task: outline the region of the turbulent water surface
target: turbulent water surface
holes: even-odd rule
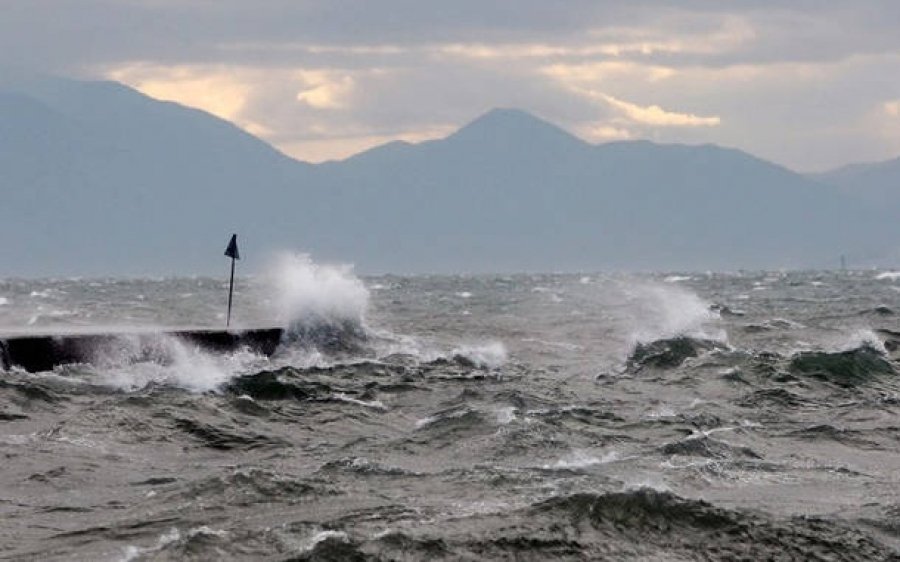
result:
[[[875,272],[837,272],[619,276],[395,277],[357,279],[345,270],[317,266],[303,259],[286,262],[278,275],[241,280],[234,314],[241,325],[289,325],[288,335],[275,356],[212,355],[160,335],[151,355],[129,338],[88,365],[68,365],[46,373],[0,372],[0,559],[223,560],[563,559],[660,560],[731,559],[900,560],[900,367],[893,354],[900,344],[900,276]],[[104,326],[216,326],[222,323],[225,284],[218,280],[196,279],[0,281],[0,324],[6,332],[55,332]]]

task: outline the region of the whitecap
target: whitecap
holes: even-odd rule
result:
[[[502,342],[494,341],[476,345],[466,345],[455,348],[450,354],[455,357],[462,357],[469,360],[478,366],[491,369],[498,368],[507,362],[508,354],[506,349]]]
[[[417,430],[421,428],[432,424],[442,418],[435,416],[430,416],[428,417],[419,419],[415,421],[414,425]]]
[[[306,552],[314,550],[317,545],[322,542],[329,539],[335,539],[344,542],[348,542],[349,538],[346,532],[331,530],[324,530],[316,533],[311,537],[301,549],[301,551]]]
[[[542,467],[547,470],[567,470],[585,468],[601,464],[606,464],[620,459],[619,454],[615,451],[610,451],[598,457],[585,451],[577,450],[568,455],[558,460],[553,465],[547,464]]]
[[[514,407],[504,407],[496,410],[496,414],[497,422],[502,425],[507,425],[516,419],[516,413],[517,409]]]
[[[349,396],[344,393],[336,393],[331,396],[336,400],[369,408],[385,411],[388,410],[384,403],[378,400],[366,401],[354,398]]]
[[[677,416],[677,412],[671,407],[667,405],[663,405],[656,409],[649,411],[644,417],[651,419],[669,418]]]
[[[869,328],[860,328],[842,336],[833,339],[825,343],[826,351],[841,352],[867,347],[874,349],[883,354],[888,354],[883,342],[873,330]]]
[[[647,489],[659,492],[670,492],[671,490],[670,486],[660,479],[659,475],[646,475],[645,477],[639,480],[626,481],[623,486],[623,491],[628,492],[632,492]]]
[[[171,544],[181,539],[181,534],[177,528],[172,528],[169,532],[165,533],[159,537],[155,546],[149,547],[144,547],[129,545],[125,547],[121,562],[129,562],[147,554],[159,551]]]
[[[535,343],[549,347],[554,347],[571,351],[576,351],[582,349],[582,347],[576,344],[565,342],[550,341],[534,338],[524,338],[520,341],[527,343]]]
[[[215,391],[224,383],[239,374],[264,368],[270,364],[267,358],[245,349],[223,354],[206,352],[196,345],[188,343],[173,336],[161,334],[122,335],[116,338],[113,344],[94,350],[92,361],[94,366],[88,375],[94,382],[127,391],[136,391],[154,383],[171,385],[195,392]]]

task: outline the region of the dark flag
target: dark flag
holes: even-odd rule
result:
[[[234,280],[235,264],[235,260],[241,259],[240,258],[237,242],[237,235],[233,234],[224,254],[226,256],[232,258],[231,267],[231,274],[229,287],[228,304],[226,323],[226,327],[230,327],[230,320],[232,305],[232,300]]]
[[[234,259],[240,259],[239,251],[237,244],[237,235],[233,234],[229,243],[225,251],[224,255],[230,257]]]

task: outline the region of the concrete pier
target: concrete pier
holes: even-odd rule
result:
[[[172,337],[210,352],[224,353],[244,348],[268,356],[273,354],[281,341],[284,330],[278,327],[227,330],[199,329],[148,331],[129,331],[105,333],[35,334],[0,336],[0,367],[6,370],[16,367],[32,372],[48,371],[59,365],[78,363],[92,363],[98,356],[123,347],[145,346],[150,348],[163,337]],[[148,349],[148,355],[153,355],[153,349]]]

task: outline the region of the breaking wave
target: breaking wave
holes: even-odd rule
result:
[[[327,352],[360,352],[369,334],[366,322],[370,294],[362,281],[353,274],[351,265],[324,265],[313,262],[309,255],[284,253],[274,259],[263,276],[264,284],[271,288],[273,308],[273,315],[278,323],[286,328],[285,343],[307,349],[312,348]]]
[[[711,309],[709,304],[695,294],[678,286],[641,283],[631,284],[625,291],[629,302],[628,313],[632,320],[631,340],[633,344],[683,336],[699,339],[712,340],[724,342],[726,338],[725,332],[717,323],[719,315]]]

